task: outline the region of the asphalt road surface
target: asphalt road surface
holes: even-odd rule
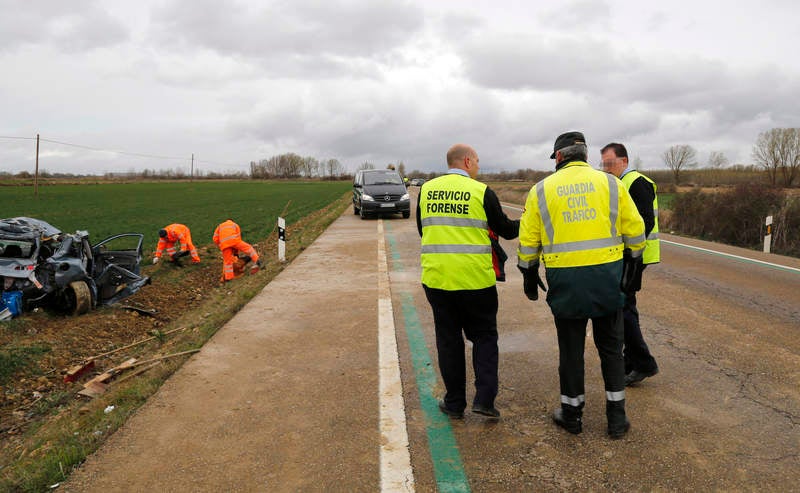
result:
[[[496,405],[503,415],[498,422],[467,413],[464,420],[450,420],[436,410],[436,399],[443,394],[437,366],[430,308],[419,283],[419,239],[413,219],[364,220],[347,212],[240,312],[61,488],[67,491],[545,491],[800,490],[800,260],[663,235],[662,264],[648,267],[638,300],[644,336],[659,364],[660,374],[626,390],[631,430],[623,440],[611,441],[605,434],[604,393],[598,356],[589,336],[586,345],[586,402],[583,433],[575,437],[556,427],[549,416],[558,403],[557,342],[552,318],[544,299],[532,303],[524,295],[515,262],[516,241],[502,241],[509,256],[506,283],[499,283],[500,390]],[[473,393],[469,374],[468,400]]]

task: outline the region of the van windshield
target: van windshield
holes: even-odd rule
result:
[[[395,184],[399,185],[403,183],[399,175],[395,173],[369,173],[364,175],[364,183],[367,185],[391,184]]]

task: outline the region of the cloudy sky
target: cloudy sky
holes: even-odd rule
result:
[[[604,0],[580,0],[568,2],[417,0],[326,0],[231,1],[191,0],[126,1],[61,0],[31,2],[0,0],[0,171],[33,170],[36,133],[41,134],[40,168],[53,172],[93,172],[188,168],[192,152],[200,170],[247,171],[249,162],[288,152],[325,159],[337,158],[351,171],[367,160],[379,166],[403,160],[407,170],[443,170],[445,152],[452,143],[466,142],[478,149],[483,170],[551,169],[552,142],[560,132],[580,129],[586,134],[592,164],[599,162],[599,148],[611,141],[622,141],[647,169],[663,167],[661,155],[670,145],[689,144],[696,148],[701,166],[712,151],[723,152],[731,163],[751,163],[751,148],[759,133],[777,127],[800,126],[800,4],[790,0],[692,1],[651,2]],[[48,141],[130,153],[102,152]]]

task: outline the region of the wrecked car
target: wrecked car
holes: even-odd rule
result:
[[[42,220],[25,217],[0,219],[0,293],[21,292],[23,310],[29,310],[37,306],[50,307],[75,315],[82,314],[99,305],[110,305],[137,292],[143,286],[150,283],[149,277],[140,275],[143,233],[125,233],[112,236],[94,245],[90,244],[88,231],[77,231],[73,234],[68,234]]]

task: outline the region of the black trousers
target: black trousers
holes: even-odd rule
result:
[[[639,322],[639,315],[636,303],[636,295],[635,293],[626,296],[625,304],[623,308],[624,328],[624,349],[623,353],[625,365],[625,373],[635,370],[642,372],[652,372],[657,368],[657,364],[654,358],[651,354],[642,334]]]
[[[447,291],[423,286],[428,300],[432,308],[434,320],[439,368],[446,390],[444,400],[448,408],[455,411],[463,410],[466,406],[466,369],[464,336],[473,343],[472,356],[476,392],[473,403],[492,408],[498,391],[498,338],[496,318],[498,307],[498,299],[496,287],[474,290]]]
[[[587,319],[572,319],[555,317],[559,348],[559,368],[561,399],[562,403],[582,410],[585,399],[584,376],[584,355]],[[622,353],[623,339],[623,326],[621,309],[609,316],[591,318],[593,326],[593,338],[601,360],[601,368],[608,400],[619,399],[617,394],[613,399],[609,399],[609,393],[618,393],[624,391],[624,365]]]

